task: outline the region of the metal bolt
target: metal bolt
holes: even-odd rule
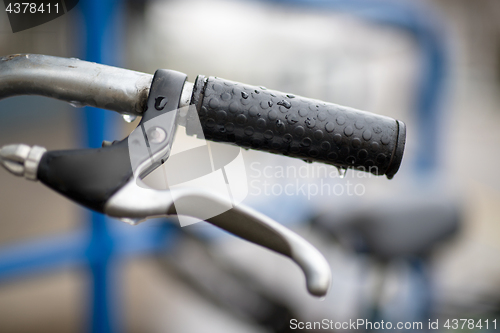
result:
[[[158,144],[166,140],[167,135],[164,129],[163,129],[159,127],[153,127],[147,131],[147,136],[150,143]]]

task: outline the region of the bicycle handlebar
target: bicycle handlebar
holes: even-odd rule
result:
[[[194,126],[189,124],[199,117],[205,139],[235,144],[239,146],[303,159],[309,162],[320,162],[346,168],[352,168],[373,173],[377,175],[386,175],[390,180],[399,169],[404,151],[406,128],[403,122],[387,117],[302,97],[213,77],[198,76],[194,86],[191,103],[196,105],[198,116],[188,115],[186,125],[187,134],[197,134]]]
[[[66,58],[32,54],[16,54],[0,58],[0,99],[18,95],[40,95],[61,100],[81,106],[91,106],[134,115],[141,115],[145,108],[153,75],[134,71],[80,60],[75,58]]]

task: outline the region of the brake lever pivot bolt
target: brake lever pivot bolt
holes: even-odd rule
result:
[[[154,127],[150,129],[149,129],[147,133],[148,141],[152,143],[157,144],[162,143],[167,137],[167,133],[162,128],[158,127]]]

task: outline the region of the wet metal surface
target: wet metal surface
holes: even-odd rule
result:
[[[84,61],[74,58],[69,59],[42,55],[28,54],[16,54],[0,58],[0,99],[18,95],[38,95],[50,97],[69,102],[75,106],[90,106],[107,109],[127,114],[140,115],[144,110],[152,79],[152,75],[114,67]]]

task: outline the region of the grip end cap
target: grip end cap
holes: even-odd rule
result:
[[[402,161],[405,146],[406,138],[406,126],[404,122],[396,120],[398,127],[398,133],[397,140],[391,162],[386,172],[387,179],[392,179],[399,169]]]

